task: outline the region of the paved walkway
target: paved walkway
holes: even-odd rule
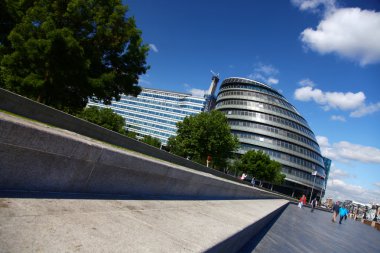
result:
[[[354,252],[376,253],[380,252],[380,232],[373,228],[360,222],[351,219],[343,220],[342,224],[331,222],[332,214],[327,212],[316,210],[311,214],[310,208],[299,209],[296,205],[290,204],[288,207],[268,231],[259,243],[253,241],[245,248],[244,252],[266,253],[267,252],[295,253],[300,252],[332,253],[337,252],[347,253]],[[256,247],[252,250],[255,245]]]
[[[207,200],[138,200],[94,199],[63,199],[7,198],[0,198],[0,252],[18,253],[27,252],[93,252],[203,252],[228,239],[237,234],[238,243],[241,239],[240,233],[254,222],[264,217],[269,213],[288,203],[286,200],[219,200],[215,201]]]

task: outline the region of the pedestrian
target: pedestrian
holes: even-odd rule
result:
[[[315,197],[311,202],[311,212],[313,212],[315,207],[316,207],[317,203],[317,199]]]
[[[339,210],[340,208],[338,200],[334,205],[332,209],[333,209],[333,213],[332,222],[333,222],[335,223],[337,215],[339,214]]]
[[[254,188],[255,185],[255,177],[252,177],[251,183]]]
[[[306,205],[306,196],[303,194],[299,201],[298,207],[302,209],[302,207],[305,203]]]
[[[341,223],[343,219],[343,218],[347,216],[347,209],[343,206],[341,207],[340,207],[339,211],[340,221],[339,219],[339,224],[343,224]]]

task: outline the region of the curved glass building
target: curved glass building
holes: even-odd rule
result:
[[[313,190],[313,196],[320,196],[325,187],[325,179],[326,175],[323,158],[321,155],[320,148],[312,131],[307,122],[300,114],[293,105],[288,102],[284,96],[274,89],[267,85],[253,80],[243,78],[233,77],[224,80],[221,85],[217,96],[216,109],[221,111],[226,114],[233,134],[238,137],[240,144],[239,154],[242,154],[249,150],[261,150],[268,154],[272,159],[282,163],[282,171],[286,176],[285,183],[280,186],[273,186],[274,190],[288,194],[297,197],[302,194],[306,194],[308,198]]]

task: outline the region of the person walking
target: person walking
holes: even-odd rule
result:
[[[339,219],[339,224],[343,224],[341,223],[343,219],[343,218],[347,216],[347,209],[343,206],[341,207],[340,207],[339,211],[340,221]]]
[[[302,206],[306,204],[306,196],[303,194],[299,201],[298,207],[302,209]]]
[[[311,202],[311,212],[313,212],[315,207],[316,207],[317,203],[317,199],[315,197]]]
[[[252,177],[251,183],[254,188],[255,185],[255,177]]]
[[[333,222],[335,223],[337,215],[339,214],[340,206],[339,207],[339,202],[337,201],[334,205],[332,209],[333,210],[333,214],[332,221]]]

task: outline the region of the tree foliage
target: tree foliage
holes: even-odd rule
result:
[[[265,154],[262,150],[258,151],[251,150],[242,155],[239,160],[237,160],[235,165],[239,171],[245,172],[261,180],[279,184],[283,183],[285,176],[281,172],[281,164],[278,162],[270,159],[269,155]]]
[[[146,136],[145,135],[141,141],[152,146],[159,148],[161,147],[161,141],[157,138],[147,135]]]
[[[121,116],[114,112],[113,111],[112,109],[108,108],[102,108],[96,107],[92,106],[94,107],[89,107],[84,109],[81,113],[77,114],[77,116],[95,124],[119,133],[124,134],[125,134],[125,119]]]
[[[127,7],[119,0],[6,0],[1,2],[0,56],[1,64],[0,75],[2,79],[0,86],[62,110],[73,111],[79,110],[86,106],[89,97],[102,101],[109,105],[113,98],[120,99],[120,93],[138,95],[141,89],[137,84],[139,75],[144,74],[149,67],[146,64],[146,57],[149,49],[147,45],[142,45],[141,31],[136,28],[135,19],[126,17]]]
[[[226,117],[222,112],[214,110],[209,113],[203,112],[196,115],[186,117],[183,122],[177,122],[177,136],[169,138],[168,145],[170,152],[190,159],[200,163],[205,164],[208,156],[212,156],[212,165],[217,168],[225,167],[227,160],[233,156],[233,152],[237,150],[239,142],[236,137],[232,135]]]

